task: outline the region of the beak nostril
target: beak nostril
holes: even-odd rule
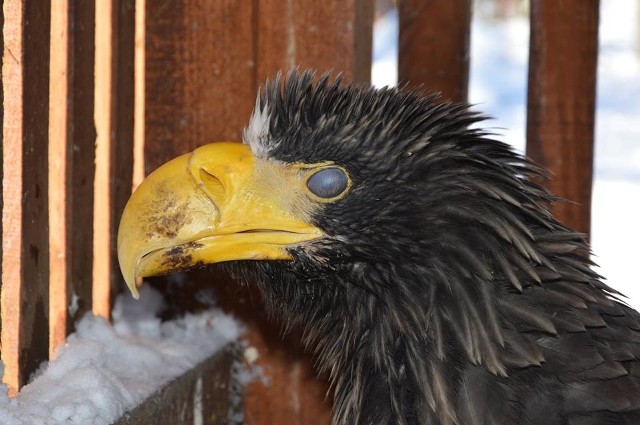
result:
[[[203,185],[205,190],[214,202],[219,203],[225,200],[225,191],[224,186],[220,180],[212,174],[211,174],[204,169],[200,167],[200,180]]]

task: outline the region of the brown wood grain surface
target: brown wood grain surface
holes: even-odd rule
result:
[[[95,88],[94,71],[95,49],[95,2],[83,0],[72,0],[70,4],[69,13],[70,28],[69,69],[69,96],[67,105],[69,109],[67,131],[68,142],[67,197],[67,236],[68,244],[67,257],[68,261],[67,296],[71,305],[78,309],[71,309],[66,332],[72,332],[76,321],[92,308],[93,226],[93,215],[96,131],[94,121],[94,100]]]
[[[47,154],[48,133],[49,79],[50,1],[8,0],[3,2],[4,16],[3,90],[5,95],[3,125],[3,218],[2,332],[2,358],[5,363],[5,381],[12,391],[16,390],[42,362],[48,358],[49,346],[48,306],[49,260],[47,204],[48,197]]]
[[[426,93],[441,92],[443,99],[454,101],[466,101],[468,88],[471,12],[472,0],[431,1],[417,0],[398,0],[399,20],[399,41],[398,80],[400,84],[406,84],[411,88],[418,88]]]
[[[271,77],[278,71],[298,67],[302,69],[312,68],[321,73],[328,71],[342,74],[347,81],[353,81],[369,85],[370,81],[372,30],[371,32],[372,6],[371,1],[335,1],[319,2],[310,0],[300,1],[288,0],[284,1],[270,0],[256,2],[255,18],[257,27],[255,56],[256,76],[258,84],[266,78]]]
[[[208,142],[219,140],[239,140],[254,103],[257,88],[264,78],[271,76],[277,71],[297,66],[342,72],[347,81],[370,82],[372,6],[370,1],[358,0],[320,2],[309,0],[274,0],[214,2],[199,0],[181,4],[159,0],[146,0],[145,81],[144,158],[147,173],[169,159]],[[249,311],[247,338],[259,353],[257,364],[264,368],[270,383],[268,387],[259,382],[249,385],[245,393],[246,424],[328,424],[330,420],[330,404],[325,402],[326,382],[315,379],[310,357],[280,338],[275,324],[266,324],[258,298]],[[228,300],[226,307],[233,310],[239,301]],[[198,279],[213,280],[215,276],[205,276]]]
[[[145,425],[212,424],[226,425],[230,423],[228,419],[230,412],[230,391],[232,363],[235,359],[232,345],[202,362],[184,374],[165,385],[117,421],[112,425]]]
[[[63,0],[52,4],[51,17],[50,79],[49,86],[49,132],[48,155],[48,172],[49,246],[49,281],[49,348],[51,356],[67,336],[68,322],[68,258],[67,254],[68,244],[67,184],[69,155],[68,138],[69,111],[67,107],[69,94],[69,1]]]
[[[110,173],[111,177],[110,186],[111,213],[110,221],[112,230],[110,234],[110,299],[113,304],[114,296],[122,290],[124,281],[121,274],[117,257],[117,242],[116,233],[120,217],[132,190],[134,130],[134,64],[135,42],[135,0],[118,0],[113,10],[113,51],[112,74],[113,78],[111,107],[112,127],[112,140],[110,154]]]
[[[51,17],[52,33],[50,57],[48,172],[49,204],[49,246],[50,300],[49,304],[50,352],[54,351],[74,329],[75,322],[92,308],[93,206],[96,137],[94,121],[94,40],[95,15],[94,2],[75,0],[62,0],[52,4]],[[35,152],[39,155],[45,154],[45,150]]]
[[[553,206],[553,213],[564,223],[577,230],[588,234],[590,229],[590,217],[593,159],[595,101],[599,5],[599,0],[532,0],[531,5],[531,33],[530,44],[527,131],[527,153],[532,159],[550,170],[551,178],[543,183],[555,194],[571,201],[570,203],[558,203]]]
[[[243,126],[253,106],[255,93],[254,35],[252,31],[254,3],[239,0],[219,2],[200,0],[185,2],[173,2],[161,0],[146,0],[145,80],[145,149],[144,154],[146,175],[170,158],[192,150],[196,147],[217,140],[240,140]]]
[[[22,96],[22,60],[23,44],[22,40],[23,12],[21,0],[3,2],[3,41],[2,82],[4,99],[3,106],[3,167],[2,253],[2,279],[0,293],[2,332],[1,336],[2,358],[5,367],[4,380],[12,391],[16,391],[19,384],[18,360],[19,346],[19,318],[21,310],[20,296],[22,283],[21,268],[22,228],[22,205],[21,201],[22,181],[22,151],[23,145],[22,130],[23,126],[22,111],[23,107]]]
[[[120,215],[131,193],[133,168],[134,96],[135,0],[96,2],[96,14],[104,17],[96,22],[96,123],[98,135],[96,150],[96,176],[94,184],[94,248],[93,271],[93,313],[108,317],[115,297],[122,289],[124,284],[119,268],[116,249],[117,241],[117,231]]]
[[[96,3],[96,15],[102,17],[96,21],[95,32],[95,114],[96,136],[96,152],[95,175],[93,186],[94,193],[93,238],[92,313],[106,317],[110,317],[110,298],[111,240],[116,231],[110,221],[111,217],[111,157],[110,153],[113,147],[112,110],[111,106],[113,101],[113,64],[117,58],[114,45],[113,39],[117,29],[114,24],[114,6],[111,0]]]
[[[2,66],[0,66],[0,120],[4,123],[4,85]],[[4,169],[3,153],[4,139],[4,130],[0,134],[0,181],[3,181]],[[0,30],[0,51],[4,52],[4,13],[3,8],[0,8],[0,27],[3,30]],[[2,273],[3,253],[3,243],[0,243],[0,295],[1,293],[1,288],[3,272]],[[0,353],[2,353],[2,342],[1,338],[2,332],[2,302],[0,302]],[[0,216],[4,206],[4,199],[3,190],[0,188]],[[0,240],[3,233],[3,221],[1,216],[0,219]]]

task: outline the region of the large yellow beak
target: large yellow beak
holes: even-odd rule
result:
[[[254,157],[247,146],[236,143],[214,143],[197,149],[192,153],[178,157],[162,166],[147,177],[130,198],[123,212],[118,232],[118,258],[124,278],[134,297],[138,297],[135,278],[165,274],[199,265],[235,260],[287,260],[291,258],[287,248],[322,236],[322,232],[308,222],[308,215],[297,204],[295,192],[285,189],[298,187],[301,178],[299,170],[277,163],[260,160]]]

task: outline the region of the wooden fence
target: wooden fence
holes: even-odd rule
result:
[[[123,288],[115,255],[115,234],[119,216],[135,182],[167,159],[214,140],[239,140],[261,81],[279,70],[296,66],[340,70],[348,81],[370,82],[373,0],[255,0],[187,0],[4,0],[2,18],[2,174],[1,351],[7,385],[15,392],[74,328],[74,322],[89,310],[108,317],[113,296]],[[599,0],[532,0],[527,128],[528,154],[552,171],[551,190],[577,203],[556,205],[556,214],[566,223],[586,233],[589,229],[593,150],[595,82]],[[270,378],[270,387],[255,382],[245,390],[246,423],[328,424],[331,400],[324,402],[326,383],[313,377],[309,359],[268,325],[258,307],[246,308],[250,294],[235,292],[221,300],[248,323],[247,337],[260,353],[259,363]],[[425,91],[442,91],[445,98],[463,102],[467,95],[471,0],[432,1],[400,0],[399,79]],[[207,276],[214,281],[226,278]]]

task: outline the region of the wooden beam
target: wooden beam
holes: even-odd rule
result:
[[[93,227],[94,231],[93,240],[93,268],[92,309],[93,313],[108,318],[110,317],[110,292],[111,281],[110,277],[111,261],[111,234],[113,226],[111,222],[111,193],[110,182],[112,138],[112,107],[113,85],[112,64],[115,58],[113,41],[114,33],[113,0],[95,2],[95,15],[100,18],[95,20],[95,98],[96,154],[94,186],[94,206]]]
[[[4,208],[4,198],[3,189],[0,189],[0,295],[3,289],[1,288],[3,275],[2,269],[3,261],[3,253],[4,243],[2,242],[3,238],[3,219],[2,212]],[[4,125],[5,121],[4,104],[4,93],[3,64],[0,68],[0,119]],[[0,131],[0,158],[0,181],[3,181],[4,169],[3,153],[4,139],[4,131]],[[4,56],[4,13],[3,8],[0,8],[0,51],[2,51]],[[2,302],[0,302],[0,353],[2,353]],[[4,58],[2,58],[2,63],[4,63]]]
[[[255,80],[253,17],[255,3],[238,0],[219,2],[196,0],[188,2],[168,2],[161,0],[146,0],[145,83],[145,118],[144,141],[145,175],[169,159],[192,150],[198,146],[217,140],[229,140],[240,141],[243,127],[248,118],[255,99]]]
[[[113,298],[120,290],[123,284],[117,260],[116,243],[117,228],[123,208],[131,193],[133,165],[134,55],[134,34],[135,0],[125,0],[116,2],[110,0],[96,3],[96,24],[96,107],[95,118],[98,136],[96,150],[96,176],[94,184],[94,235],[93,312],[109,318]]]
[[[346,81],[370,85],[373,5],[371,1],[356,0],[319,2],[311,0],[293,1],[264,0],[257,3],[257,7],[254,12],[257,28],[255,34],[255,48],[256,81],[259,83],[266,78],[271,77],[278,71],[297,67],[301,69],[312,68],[321,73],[327,71],[341,72]]]
[[[70,4],[70,27],[69,32],[71,38],[69,64],[70,77],[69,103],[71,107],[68,117],[68,142],[69,156],[67,190],[68,235],[68,279],[67,292],[70,303],[70,318],[67,328],[68,333],[73,331],[75,322],[92,308],[93,229],[95,160],[96,131],[94,122],[95,70],[95,5],[94,1],[74,0]]]
[[[551,179],[544,182],[551,192],[568,200],[573,203],[556,203],[552,208],[557,218],[567,225],[588,235],[590,229],[590,220],[593,156],[599,4],[599,0],[532,0],[531,5],[531,28],[529,70],[527,132],[527,154],[535,161],[551,171]]]
[[[411,0],[402,0],[398,2],[399,20],[399,44],[398,81],[400,85],[405,84],[410,88],[418,88],[425,92],[441,92],[444,99],[459,102],[467,101],[469,66],[469,52],[472,0],[433,1]]]
[[[144,141],[146,124],[145,117],[145,109],[146,105],[145,101],[146,89],[145,81],[146,69],[145,65],[146,43],[146,0],[135,0],[134,33],[135,46],[134,55],[134,123],[133,182],[132,186],[134,189],[141,183],[144,178],[145,161],[144,154],[145,148]]]
[[[207,359],[191,370],[167,384],[117,421],[112,425],[144,425],[149,424],[162,425],[189,424],[212,425],[222,425],[227,424],[231,406],[232,366],[234,360],[233,349],[229,347]]]
[[[196,1],[180,6],[156,0],[147,0],[145,102],[155,110],[163,110],[162,114],[154,113],[146,119],[145,139],[158,140],[145,149],[145,172],[149,172],[169,158],[213,140],[240,140],[243,127],[253,106],[257,87],[263,79],[274,75],[277,70],[284,70],[297,66],[342,72],[347,81],[357,81],[368,84],[370,79],[372,11],[370,2],[359,0],[325,2],[264,0],[250,4],[238,0],[224,3]]]
[[[67,335],[69,298],[67,293],[68,275],[67,231],[67,194],[68,140],[68,125],[69,53],[69,0],[62,0],[52,4],[51,19],[50,76],[49,88],[50,92],[49,113],[49,146],[48,157],[49,177],[48,181],[49,201],[49,254],[50,260],[49,271],[50,275],[49,296],[49,346],[50,356],[63,342]]]
[[[79,0],[60,0],[52,4],[51,17],[51,58],[49,142],[48,162],[49,170],[49,239],[50,275],[49,322],[50,332],[49,347],[51,354],[63,342],[67,334],[73,331],[75,323],[92,305],[93,229],[93,200],[95,161],[94,90],[94,37],[95,17],[94,2]]]
[[[7,0],[3,3],[4,13],[3,37],[4,41],[2,82],[4,95],[3,139],[3,187],[2,234],[3,254],[1,303],[2,307],[2,359],[5,364],[5,381],[12,391],[16,391],[39,365],[48,358],[49,342],[49,255],[47,207],[48,203],[48,184],[47,167],[49,107],[50,5],[49,0]]]
[[[114,28],[113,41],[114,49],[112,99],[112,138],[110,155],[111,161],[110,174],[111,178],[110,187],[111,202],[110,257],[110,283],[112,304],[115,296],[124,288],[124,281],[121,274],[117,257],[117,230],[121,214],[131,194],[134,166],[134,111],[135,105],[134,88],[135,34],[136,0],[119,0],[113,10]]]

